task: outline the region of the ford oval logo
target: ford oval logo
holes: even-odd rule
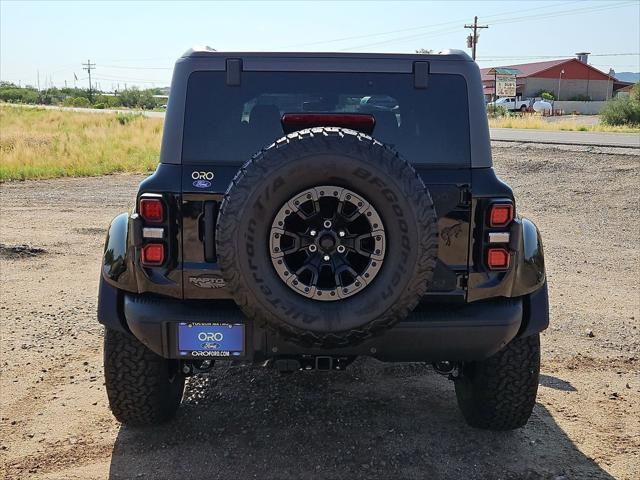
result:
[[[193,182],[193,186],[197,188],[207,188],[211,187],[211,182],[207,180],[201,179],[200,179]]]

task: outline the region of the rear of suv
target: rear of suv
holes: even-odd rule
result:
[[[272,366],[282,372],[316,369],[342,370],[360,355],[391,362],[428,362],[454,381],[458,403],[467,422],[474,427],[501,430],[524,426],[535,404],[540,362],[539,332],[548,326],[548,299],[541,238],[535,224],[517,214],[513,192],[494,173],[479,70],[466,54],[453,50],[438,55],[225,53],[205,49],[188,51],[176,62],[164,127],[160,163],[155,173],[140,184],[133,211],[117,216],[110,225],[104,250],[97,317],[105,327],[105,380],[111,408],[118,420],[133,425],[155,424],[171,418],[180,404],[186,376],[213,368],[216,360]]]

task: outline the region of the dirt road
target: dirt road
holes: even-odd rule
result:
[[[136,430],[119,426],[109,413],[102,380],[101,328],[95,320],[96,292],[104,231],[111,217],[130,206],[140,177],[122,176],[2,184],[0,201],[1,279],[0,477],[12,479],[249,478],[431,478],[552,479],[613,478],[632,479],[640,470],[640,384],[639,281],[640,275],[639,214],[640,158],[637,153],[611,154],[577,148],[560,150],[508,144],[494,146],[496,169],[516,190],[519,211],[536,221],[544,235],[551,300],[551,327],[542,335],[543,361],[538,403],[527,427],[507,434],[477,431],[467,427],[457,409],[452,384],[424,365],[389,365],[363,359],[346,372],[299,374],[282,377],[272,371],[244,368],[218,368],[212,375],[193,378],[187,385],[184,403],[176,420],[160,428]],[[13,246],[28,243],[34,250]]]

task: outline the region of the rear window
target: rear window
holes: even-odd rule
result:
[[[183,138],[183,163],[191,164],[214,163],[241,163],[248,159],[263,146],[284,135],[281,120],[282,114],[307,112],[324,113],[366,113],[374,115],[376,120],[373,137],[394,147],[411,163],[470,166],[468,105],[466,83],[463,77],[456,75],[430,75],[428,89],[415,89],[413,74],[377,73],[256,72],[242,72],[242,86],[226,86],[226,72],[195,72],[189,77]]]

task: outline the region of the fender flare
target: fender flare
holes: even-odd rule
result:
[[[535,224],[527,218],[520,218],[521,232],[517,245],[519,256],[512,289],[512,296],[523,296],[523,318],[518,337],[525,337],[536,334],[546,329],[549,324],[549,311],[548,288],[544,260],[544,254],[541,235]]]
[[[137,286],[132,265],[133,253],[129,247],[129,213],[122,213],[113,219],[108,229],[104,247],[98,293],[97,320],[108,328],[129,334],[123,311],[123,290],[137,292]]]
[[[517,297],[530,294],[540,289],[546,281],[546,276],[544,260],[544,253],[541,235],[535,224],[527,218],[521,217],[518,222],[520,228],[514,228],[512,231],[512,250],[518,252],[511,292],[510,297]]]
[[[133,264],[134,251],[129,241],[130,227],[130,218],[128,213],[122,213],[114,218],[109,227],[106,238],[102,263],[102,276],[107,283],[119,289],[125,290],[133,292],[137,292],[137,286]]]

